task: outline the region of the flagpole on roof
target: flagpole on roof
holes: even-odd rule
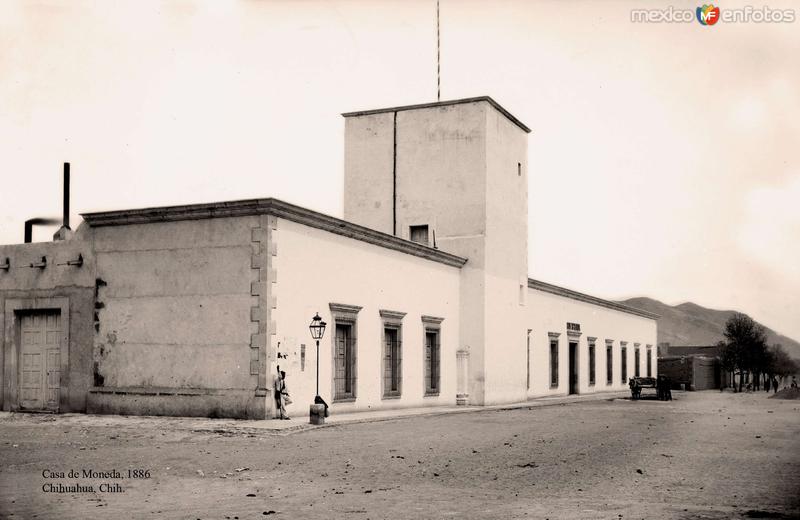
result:
[[[436,5],[436,19],[437,41],[437,102],[440,101],[440,94],[441,90],[440,85],[440,11],[439,0],[437,0]]]

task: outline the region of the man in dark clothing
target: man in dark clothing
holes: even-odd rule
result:
[[[287,413],[285,407],[286,403],[286,399],[288,396],[288,391],[285,382],[285,371],[279,371],[274,381],[274,394],[276,407],[280,415],[280,419],[288,420],[290,418]]]

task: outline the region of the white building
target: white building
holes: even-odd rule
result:
[[[199,415],[260,418],[273,416],[272,378],[278,366],[285,371],[293,402],[289,414],[306,415],[316,393],[316,365],[319,361],[319,392],[333,412],[402,407],[516,402],[540,396],[622,390],[633,375],[656,375],[656,315],[530,279],[527,254],[527,127],[488,97],[345,114],[345,196],[344,221],[272,199],[266,199],[85,214],[82,226],[66,241],[0,247],[0,263],[35,267],[0,270],[3,410],[42,409],[104,413]],[[318,355],[307,326],[317,311],[329,325]],[[81,266],[63,264],[80,253]]]

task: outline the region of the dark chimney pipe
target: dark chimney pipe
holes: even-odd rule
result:
[[[57,219],[49,218],[34,218],[24,221],[24,243],[32,243],[32,229],[34,225],[52,225],[58,223]]]
[[[70,230],[69,222],[70,210],[70,163],[66,162],[64,163],[63,186],[63,226]]]

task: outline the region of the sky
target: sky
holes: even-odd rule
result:
[[[631,9],[691,9],[700,4],[678,1],[481,1],[441,0],[441,83],[443,100],[489,95],[529,127],[529,270],[532,277],[612,300],[645,295],[672,304],[690,301],[712,308],[740,310],[781,333],[800,340],[800,23],[633,23]],[[84,212],[265,197],[275,197],[341,218],[343,197],[343,112],[436,101],[436,4],[434,0],[376,1],[6,1],[0,5],[0,243],[21,243],[26,218],[60,216],[62,162],[72,166],[72,228]],[[792,2],[726,2],[720,8],[796,9]],[[34,231],[34,241],[49,240],[56,228],[40,227]]]

